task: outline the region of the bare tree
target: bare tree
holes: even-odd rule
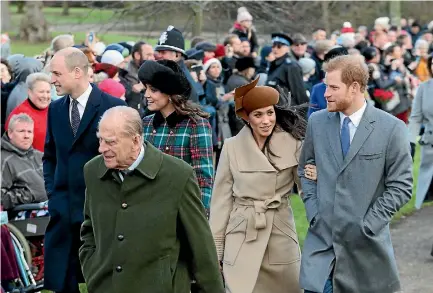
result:
[[[31,43],[43,42],[49,40],[50,36],[49,35],[48,24],[45,18],[43,11],[43,1],[26,1],[26,15],[22,18],[20,26],[20,39],[25,40]]]
[[[1,25],[2,31],[8,31],[11,27],[11,18],[9,6],[9,1],[1,1]]]
[[[69,14],[69,1],[63,1],[62,6],[63,10],[62,11],[62,15],[64,16],[68,16]]]

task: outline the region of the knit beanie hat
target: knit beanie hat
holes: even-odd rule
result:
[[[237,22],[241,23],[240,22],[248,20],[252,21],[253,19],[252,15],[251,15],[245,7],[241,7],[238,9]]]
[[[125,89],[123,85],[119,82],[114,80],[115,79],[108,78],[110,79],[106,79],[101,82],[100,82],[98,86],[100,90],[110,95],[115,97],[120,98],[125,95],[126,90]]]
[[[315,70],[316,64],[316,63],[313,59],[309,58],[300,58],[300,60],[298,62],[302,69],[303,76],[304,75],[309,74],[314,68]]]
[[[204,63],[203,69],[206,74],[209,68],[210,68],[212,64],[217,64],[222,71],[222,66],[220,61],[219,60],[215,58],[212,58],[208,60]]]
[[[101,59],[101,63],[107,63],[112,65],[117,66],[123,62],[124,60],[124,58],[120,52],[113,50],[108,50],[102,55]]]
[[[225,55],[225,48],[223,44],[217,44],[216,47],[215,54],[215,58],[222,57],[226,56]]]

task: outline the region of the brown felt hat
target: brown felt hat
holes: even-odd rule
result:
[[[246,121],[248,121],[248,114],[255,110],[266,107],[276,105],[279,100],[279,92],[275,89],[271,87],[265,86],[256,86],[259,80],[259,77],[252,82],[246,85],[236,88],[234,97],[235,103],[235,110],[237,115]]]

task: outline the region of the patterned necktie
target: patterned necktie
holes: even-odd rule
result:
[[[347,154],[349,150],[350,146],[350,135],[349,124],[351,121],[349,117],[345,117],[341,130],[341,146],[343,153],[344,158]]]
[[[74,99],[72,99],[71,119],[71,124],[74,136],[75,136],[78,130],[80,123],[80,116],[78,108],[78,101]]]

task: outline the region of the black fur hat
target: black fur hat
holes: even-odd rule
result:
[[[184,74],[182,70],[176,62],[169,60],[158,60],[160,61],[146,60],[141,66],[138,71],[138,78],[144,85],[149,84],[157,89],[163,93],[170,95],[182,95],[186,97],[189,97],[191,93],[191,88],[190,84]]]

